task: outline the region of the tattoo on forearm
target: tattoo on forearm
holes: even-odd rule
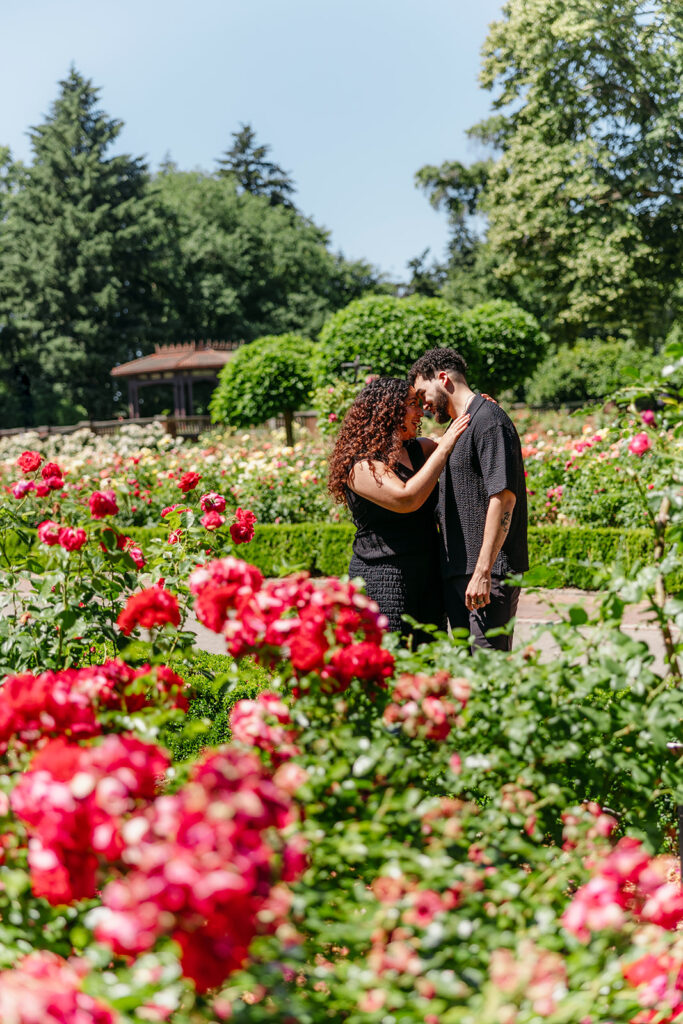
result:
[[[507,534],[510,528],[511,512],[507,511],[509,512],[505,512],[501,520],[501,527],[504,533]]]

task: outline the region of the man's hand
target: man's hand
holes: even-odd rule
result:
[[[465,601],[467,609],[471,611],[476,611],[486,606],[490,601],[491,578],[490,574],[475,568],[465,593]]]

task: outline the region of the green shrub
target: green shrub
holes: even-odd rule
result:
[[[318,415],[317,423],[318,431],[324,439],[329,440],[335,438],[346,413],[364,384],[364,378],[357,381],[351,382],[340,378],[331,383],[317,387],[313,393],[312,404]]]
[[[239,348],[219,373],[219,383],[209,403],[213,423],[223,422],[236,427],[246,427],[262,423],[269,418],[282,414],[285,419],[288,445],[294,444],[292,428],[293,413],[308,404],[314,383],[313,364],[317,348],[312,342],[296,334],[291,333],[278,336],[266,336]]]
[[[236,662],[230,656],[212,654],[196,650],[193,656],[193,672],[181,671],[183,677],[194,693],[188,712],[183,720],[170,723],[164,731],[163,740],[177,762],[197,757],[203,749],[219,746],[231,739],[229,719],[231,710],[240,699],[252,699],[268,685],[268,673],[250,659],[244,658]]]
[[[573,346],[567,345],[551,348],[545,358],[538,366],[526,384],[526,401],[532,406],[556,406],[565,403],[579,403],[604,397],[633,382],[634,378],[645,376],[661,364],[661,358],[656,357],[651,351],[638,349],[634,343],[611,339],[579,339]]]
[[[401,299],[389,296],[370,296],[353,302],[335,314],[325,323],[319,337],[319,355],[320,384],[331,382],[340,376],[342,362],[353,362],[357,358],[369,368],[365,371],[381,375],[405,376],[413,362],[429,348],[449,346],[460,350],[467,360],[469,354],[468,337],[461,315],[443,300],[413,296]]]
[[[508,388],[515,388],[525,380],[544,354],[548,340],[534,316],[513,303],[502,300],[494,300],[479,305],[463,313],[463,320],[467,330],[469,351],[476,353],[476,358],[470,357],[470,382],[481,390],[497,394]]]

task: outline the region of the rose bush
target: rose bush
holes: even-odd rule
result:
[[[681,396],[670,382],[665,413],[656,412],[658,429],[632,412],[619,437],[619,459],[652,534],[653,561],[629,579],[614,573],[592,618],[578,605],[550,629],[557,653],[544,661],[533,644],[509,652],[477,651],[443,636],[414,652],[386,634],[377,608],[349,582],[295,577],[272,581],[234,554],[230,524],[248,533],[252,525],[201,465],[201,485],[187,491],[169,487],[161,536],[144,549],[141,570],[127,541],[124,499],[107,479],[84,491],[72,518],[70,498],[6,496],[12,521],[21,530],[40,511],[39,545],[2,574],[12,609],[2,619],[5,678],[0,687],[0,1016],[12,1022],[97,1020],[105,1024],[296,1021],[512,1024],[674,1021],[683,1011],[683,906],[676,852],[676,805],[683,805],[682,596],[667,594],[663,583],[683,541],[680,450]],[[171,727],[192,724],[192,696],[183,684],[197,660],[193,637],[184,629],[190,609],[238,661],[206,684],[231,708],[232,742],[174,760],[164,743]],[[626,607],[645,602],[664,646],[664,666],[621,628]],[[237,702],[229,701],[254,657],[267,671],[267,687]],[[93,520],[88,497],[113,489],[119,511]],[[85,543],[72,551],[59,540],[61,529],[85,532]],[[638,432],[652,441],[639,455],[627,449]],[[226,519],[214,533],[200,524],[212,511]],[[35,484],[49,452],[22,479]]]

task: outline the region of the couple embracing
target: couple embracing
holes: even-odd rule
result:
[[[467,365],[453,349],[441,348],[427,351],[412,367],[407,380],[377,377],[364,387],[345,416],[330,462],[329,487],[336,500],[348,504],[356,529],[349,575],[364,578],[367,593],[387,616],[390,630],[412,635],[415,644],[430,638],[424,631],[410,629],[402,619],[405,614],[424,624],[468,630],[478,646],[510,650],[512,635],[487,636],[488,631],[506,625],[516,612],[520,589],[505,585],[506,577],[528,570],[526,486],[520,441],[513,423],[499,405],[474,392],[467,384]],[[418,437],[423,410],[431,412],[439,423],[452,421],[438,441]]]

